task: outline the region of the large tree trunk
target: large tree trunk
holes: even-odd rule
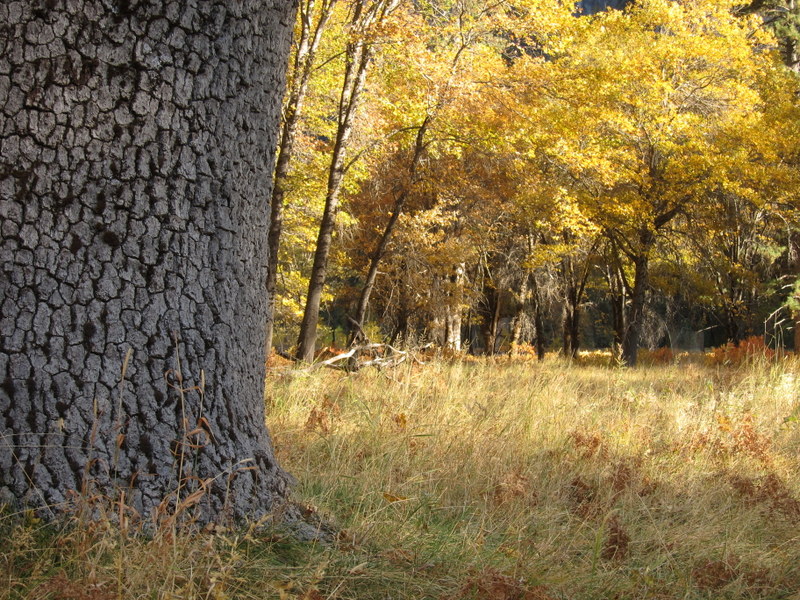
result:
[[[172,509],[194,503],[200,520],[262,516],[285,498],[289,477],[276,463],[264,419],[263,403],[266,246],[272,162],[295,3],[282,0],[80,1],[0,4],[0,111],[1,135],[0,212],[3,216],[0,277],[0,496],[40,507],[62,508],[73,489],[123,497],[145,517],[166,498]]]

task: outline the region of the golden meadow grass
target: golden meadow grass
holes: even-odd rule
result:
[[[525,600],[613,598],[800,598],[800,412],[800,389],[796,362],[765,362],[737,367],[688,364],[622,369],[591,365],[601,361],[588,356],[575,366],[550,357],[544,364],[514,360],[432,361],[424,365],[408,364],[386,371],[292,373],[270,377],[267,388],[268,421],[280,460],[298,479],[297,498],[336,524],[341,533],[334,545],[295,542],[279,532],[228,531],[190,536],[161,531],[149,539],[122,535],[109,523],[55,530],[32,519],[4,518],[1,525],[11,544],[3,549],[0,594],[10,598],[398,598]]]

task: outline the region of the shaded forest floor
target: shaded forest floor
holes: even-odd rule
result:
[[[0,519],[0,536],[7,537],[0,555],[0,597],[76,599],[155,598],[441,599],[522,600],[589,599],[800,598],[800,378],[800,365],[792,360],[714,367],[696,362],[626,369],[598,366],[591,357],[574,366],[551,357],[542,364],[524,360],[431,361],[383,371],[290,373],[271,377],[267,389],[268,419],[280,460],[298,479],[297,496],[310,510],[335,523],[340,532],[336,544],[299,543],[284,535],[223,531],[189,537],[163,532],[148,540],[122,535],[110,523],[55,532],[35,519]]]

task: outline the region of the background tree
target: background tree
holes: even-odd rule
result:
[[[767,90],[762,75],[774,73],[773,60],[756,42],[761,31],[757,22],[737,19],[730,4],[711,2],[685,6],[659,0],[647,0],[625,12],[611,11],[590,19],[572,19],[570,46],[557,39],[544,49],[550,58],[521,57],[510,74],[522,84],[517,112],[548,122],[553,130],[549,153],[581,200],[582,210],[611,240],[617,263],[631,263],[630,302],[626,307],[623,360],[635,364],[649,289],[649,262],[658,237],[679,214],[689,212],[716,190],[738,188],[764,168],[761,160],[748,152],[761,144],[754,122],[765,123],[768,103],[758,97]],[[736,132],[751,132],[746,140]]]
[[[270,203],[269,256],[266,293],[269,305],[266,329],[266,344],[267,352],[271,351],[274,327],[276,292],[280,245],[280,241],[283,230],[283,216],[285,199],[287,188],[290,184],[289,177],[290,166],[293,158],[296,139],[320,45],[338,0],[320,0],[319,7],[316,0],[305,0],[299,4],[296,39],[289,77],[290,85],[283,111],[280,140],[277,152],[273,190]]]
[[[470,104],[470,95],[476,92],[476,81],[486,77],[494,64],[486,59],[485,47],[487,39],[495,37],[489,8],[481,4],[460,0],[425,7],[403,6],[402,20],[395,19],[401,32],[381,54],[378,67],[382,85],[378,110],[381,120],[390,130],[385,146],[378,158],[384,157],[382,180],[388,207],[388,219],[378,227],[377,242],[369,253],[369,261],[355,313],[353,334],[357,335],[363,326],[369,300],[381,262],[400,217],[414,194],[415,188],[425,184],[426,173],[424,166],[430,153],[438,156],[452,151],[453,141],[448,138],[455,121],[461,121],[454,114]]]
[[[346,65],[338,111],[337,130],[329,166],[324,210],[320,223],[313,263],[310,276],[306,302],[297,345],[297,358],[310,363],[314,357],[320,304],[326,277],[328,262],[340,199],[341,186],[346,169],[346,150],[353,130],[356,113],[374,51],[375,37],[386,19],[397,6],[399,0],[355,0],[351,6],[352,16],[345,58]]]
[[[738,303],[740,330],[752,330],[787,301],[791,262],[786,233],[796,225],[797,125],[794,77],[779,63],[780,44],[763,22],[730,0],[702,0],[690,3],[647,0],[606,12],[607,3],[583,3],[581,13],[573,5],[531,0],[490,4],[461,0],[440,0],[428,3],[402,3],[375,32],[374,58],[344,165],[351,175],[341,180],[339,214],[329,240],[327,281],[319,300],[334,342],[351,317],[371,338],[424,337],[457,346],[464,334],[475,351],[484,346],[483,337],[494,337],[498,349],[529,340],[561,339],[569,356],[582,346],[615,345],[631,364],[638,348],[681,338],[698,344],[695,331],[730,320],[713,281],[737,279],[748,300]],[[283,330],[294,327],[302,314],[303,290],[308,284],[335,142],[347,44],[355,38],[341,35],[352,18],[340,3],[320,44],[319,65],[310,81],[307,109],[298,129],[296,163],[289,176],[286,238],[279,270],[282,295],[277,312]],[[739,240],[751,239],[745,268],[723,258],[722,242],[730,224],[744,221],[756,214],[766,228],[753,236],[742,228]],[[718,328],[706,335],[709,343],[723,343],[727,336]],[[731,220],[726,201],[746,209]]]

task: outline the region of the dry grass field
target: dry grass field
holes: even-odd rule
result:
[[[200,598],[516,600],[598,599],[800,598],[800,367],[793,360],[698,360],[629,369],[606,366],[604,357],[587,355],[575,365],[550,357],[542,364],[523,359],[463,360],[432,359],[382,371],[367,369],[350,374],[327,370],[273,374],[266,385],[268,420],[280,461],[297,477],[296,498],[338,529],[335,543],[298,542],[279,530],[218,530],[188,536],[164,527],[147,537],[120,530],[111,520],[80,520],[57,529],[25,514],[0,516],[0,597],[46,599]]]

